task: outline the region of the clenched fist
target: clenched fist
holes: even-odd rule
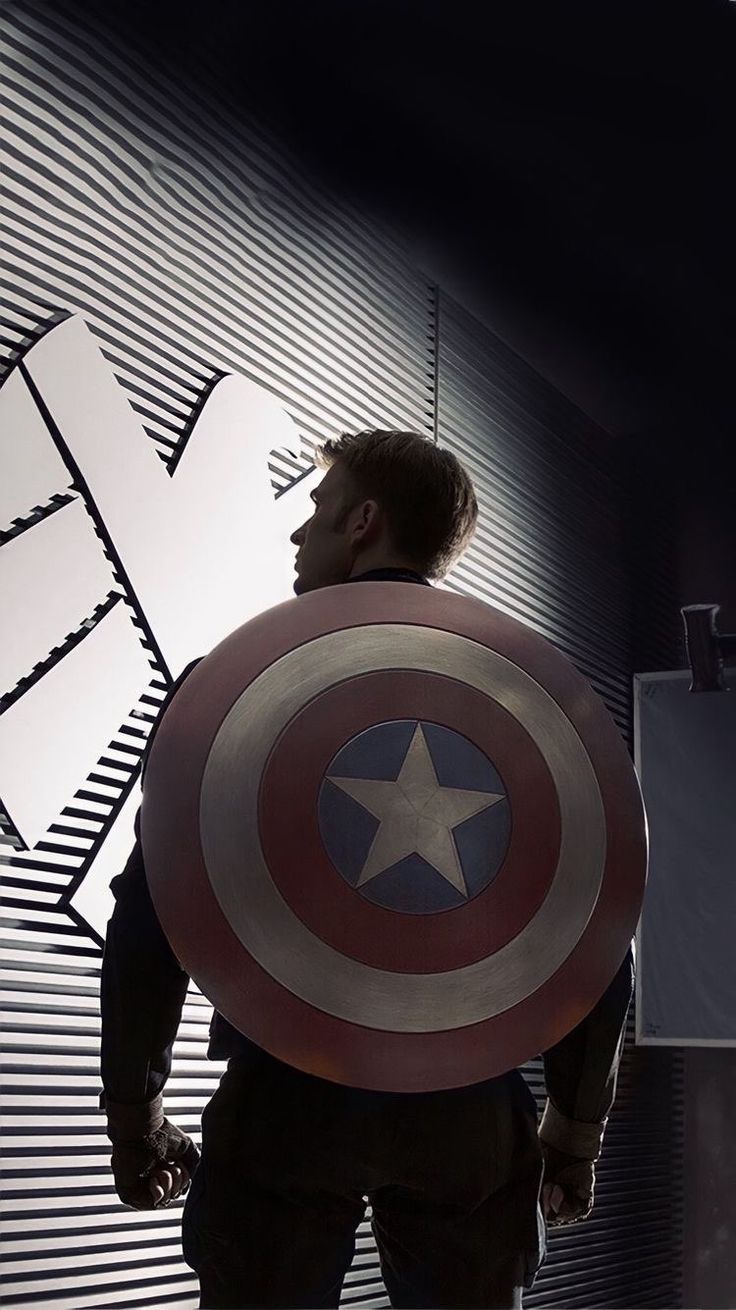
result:
[[[595,1163],[563,1152],[542,1141],[542,1148],[544,1159],[544,1172],[542,1195],[544,1218],[550,1227],[572,1224],[586,1218],[593,1208],[595,1181]]]
[[[166,1206],[179,1196],[185,1194],[200,1158],[199,1150],[189,1137],[164,1117],[161,1093],[148,1102],[127,1104],[112,1102],[104,1092],[101,1101],[107,1116],[107,1134],[113,1146],[111,1164],[117,1193],[123,1203],[137,1209],[150,1209]]]
[[[553,1227],[577,1222],[586,1218],[593,1208],[595,1183],[595,1164],[600,1156],[608,1118],[592,1122],[575,1120],[561,1113],[548,1096],[538,1132],[544,1159],[544,1174],[542,1192],[544,1219]]]
[[[111,1163],[117,1194],[123,1203],[136,1209],[143,1210],[163,1207],[186,1192],[200,1158],[199,1150],[189,1136],[164,1118],[160,1126],[141,1138],[113,1141]]]

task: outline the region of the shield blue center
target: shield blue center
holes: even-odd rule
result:
[[[318,821],[324,847],[337,872],[364,898],[396,912],[427,914],[458,908],[483,891],[493,881],[502,866],[511,836],[511,813],[507,790],[495,766],[476,745],[459,733],[439,724],[411,719],[384,722],[366,729],[342,746],[328,766],[318,794]]]

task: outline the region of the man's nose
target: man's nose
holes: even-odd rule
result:
[[[298,546],[302,545],[304,525],[302,525],[291,534],[290,540],[293,545]]]

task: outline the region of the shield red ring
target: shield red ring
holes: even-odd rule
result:
[[[146,867],[158,916],[182,965],[230,1022],[274,1055],[308,1072],[357,1086],[406,1091],[461,1086],[502,1073],[559,1041],[595,1004],[620,965],[638,921],[646,876],[646,828],[639,786],[625,746],[606,708],[570,663],[538,635],[481,602],[412,584],[364,582],[309,593],[256,617],[220,644],[190,675],[161,723],[148,765],[141,823]],[[465,904],[439,914],[407,914],[372,904],[339,877],[322,850],[314,818],[316,788],[329,758],[363,726],[392,718],[444,723],[493,755],[508,788],[513,819],[509,849],[491,885]],[[295,766],[289,806],[289,760]]]
[[[374,967],[402,972],[452,969],[485,957],[513,938],[540,906],[551,884],[560,844],[560,819],[554,783],[540,751],[516,719],[473,689],[437,675],[393,671],[372,673],[336,685],[309,702],[291,721],[272,750],[262,779],[259,821],[264,853],[276,885],[300,919],[320,937],[338,949]],[[334,751],[334,724],[349,737],[390,716],[398,701],[407,718],[442,722],[460,732],[492,758],[516,800],[513,809],[513,839],[497,877],[480,894],[449,914],[399,915],[359,897],[334,868],[321,840],[317,817],[317,792]],[[294,795],[292,759],[305,759],[308,765],[300,774],[300,790]],[[302,860],[309,867],[310,879],[301,877]],[[290,812],[289,825],[279,818]]]

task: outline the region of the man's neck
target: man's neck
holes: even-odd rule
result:
[[[404,561],[378,554],[377,556],[368,551],[367,557],[355,561],[350,577],[362,575],[368,572],[381,571],[394,571],[418,573],[416,567],[409,562]]]
[[[396,578],[419,582],[427,585],[431,585],[418,571],[410,566],[396,565],[374,565],[351,574],[347,581],[355,581],[367,579],[379,580]]]

